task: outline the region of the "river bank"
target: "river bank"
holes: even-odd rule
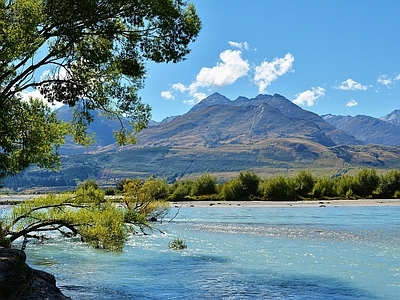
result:
[[[222,207],[233,207],[237,206],[250,207],[284,207],[288,206],[299,207],[313,207],[320,206],[318,207],[339,206],[400,206],[400,199],[372,199],[340,200],[334,199],[336,200],[315,200],[293,201],[212,201],[194,200],[171,202],[171,206],[204,207],[211,207],[215,206]],[[8,195],[0,195],[0,205],[13,205],[19,202],[35,198],[44,195],[36,194],[21,194],[15,195],[12,194]]]
[[[322,207],[353,206],[400,206],[400,199],[359,199],[357,200],[317,200],[295,201],[187,201],[171,202],[171,206],[200,207],[261,207]]]

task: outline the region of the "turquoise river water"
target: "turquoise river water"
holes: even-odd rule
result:
[[[173,222],[168,222],[175,214],[178,208],[172,208],[169,216],[158,226],[165,234],[154,231],[150,236],[136,236],[128,241],[122,253],[113,253],[92,249],[79,242],[54,238],[43,244],[29,244],[27,248],[28,264],[56,275],[58,285],[65,294],[75,299],[396,299],[400,299],[400,207],[315,207],[311,208],[297,207],[215,207],[182,207]],[[188,246],[187,250],[175,251],[168,249],[168,243],[175,237],[183,238]]]

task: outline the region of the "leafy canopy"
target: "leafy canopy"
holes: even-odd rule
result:
[[[78,1],[66,0],[0,0],[0,106],[2,118],[0,125],[1,136],[8,135],[6,139],[0,139],[0,178],[19,171],[31,163],[38,163],[46,167],[55,167],[58,155],[56,151],[62,142],[59,138],[65,135],[65,129],[44,106],[40,106],[33,101],[23,105],[23,93],[35,90],[50,103],[61,103],[74,107],[74,116],[67,129],[78,143],[87,143],[86,127],[93,120],[92,111],[97,109],[112,118],[126,117],[132,125],[133,133],[121,123],[121,128],[116,133],[117,141],[121,144],[136,141],[133,134],[146,127],[150,117],[150,107],[142,102],[137,94],[143,83],[146,73],[145,62],[149,60],[156,62],[179,62],[190,52],[188,45],[195,40],[202,26],[194,6],[182,0],[82,0]],[[43,117],[35,121],[36,129],[28,130],[25,118],[18,118],[21,108],[29,118],[33,118],[37,113]],[[45,159],[32,156],[34,141],[43,150],[36,155],[43,155]],[[49,132],[53,137],[38,141],[37,137],[43,131]],[[9,134],[13,126],[20,129]]]
[[[153,229],[151,221],[165,216],[169,209],[169,202],[155,199],[155,192],[159,184],[158,180],[150,179],[145,182],[137,179],[124,186],[122,198],[117,202],[105,197],[104,192],[98,188],[97,183],[89,180],[80,186],[75,193],[69,193],[57,195],[51,194],[33,199],[14,207],[13,211],[0,220],[0,246],[10,247],[16,240],[23,239],[25,244],[30,239],[44,239],[47,232],[58,232],[66,237],[80,236],[81,240],[96,248],[118,251],[122,250],[124,244],[130,234]]]

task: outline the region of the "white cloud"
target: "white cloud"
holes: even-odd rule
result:
[[[162,92],[162,97],[166,99],[174,99],[177,93],[185,94],[188,100],[182,101],[187,104],[193,105],[199,102],[206,97],[204,90],[211,90],[234,84],[239,79],[248,75],[251,70],[250,63],[242,57],[243,53],[242,50],[248,50],[249,46],[246,42],[241,43],[229,41],[230,46],[237,48],[237,50],[226,50],[220,53],[220,60],[212,67],[202,67],[193,82],[187,85],[180,83],[173,84],[169,90]],[[275,58],[272,62],[265,61],[255,67],[255,73],[253,81],[258,87],[260,93],[263,93],[268,86],[279,77],[292,70],[294,58],[289,52],[282,58]]]
[[[358,103],[355,99],[351,99],[346,105],[346,107],[353,107],[358,105]]]
[[[162,91],[161,94],[162,97],[167,100],[173,100],[175,98],[173,94],[172,95],[171,91]]]
[[[36,89],[32,91],[24,91],[19,93],[20,98],[21,96],[22,101],[28,102],[30,98],[41,100],[42,102],[48,106],[53,108],[56,109],[64,105],[64,104],[59,102],[49,103],[45,97],[39,92],[40,91]]]
[[[244,48],[244,50],[248,50],[249,46],[247,42],[243,42],[241,43],[229,41],[230,46],[243,50]]]
[[[183,92],[187,91],[187,87],[181,83],[176,83],[172,85],[172,89],[176,91],[178,91],[182,93],[185,93]]]
[[[381,84],[387,86],[385,87],[390,87],[391,83],[392,85],[392,80],[389,76],[384,74],[385,75],[382,75],[378,76],[377,82]]]
[[[308,106],[313,106],[317,100],[319,98],[324,96],[325,94],[325,89],[321,87],[318,87],[314,88],[314,87],[310,89],[312,90],[307,90],[296,95],[296,99],[292,101],[297,105]]]
[[[213,68],[203,67],[196,76],[196,80],[187,86],[181,83],[177,83],[173,84],[170,90],[162,92],[162,96],[166,99],[174,97],[173,91],[185,93],[192,98],[183,102],[190,105],[196,104],[206,97],[205,93],[198,91],[202,88],[210,88],[221,87],[235,83],[240,78],[247,75],[250,69],[249,63],[241,57],[242,52],[239,50],[224,50],[220,55],[220,61]]]
[[[399,81],[400,79],[400,74],[398,74],[394,79],[395,81]]]
[[[260,65],[256,66],[254,80],[259,89],[259,93],[265,93],[266,88],[274,81],[279,77],[283,75],[292,69],[294,58],[289,52],[282,58],[275,58],[272,62],[264,61]]]
[[[347,80],[342,82],[339,86],[334,87],[335,89],[340,90],[367,90],[368,88],[368,86],[363,85],[351,79],[347,79]]]
[[[246,76],[250,69],[248,61],[243,60],[241,56],[242,52],[238,50],[233,51],[231,50],[226,50],[220,54],[221,62],[217,63],[217,65],[211,68],[205,67],[202,68],[196,77],[196,81],[192,83],[189,87],[190,91],[195,92],[198,88],[203,87],[221,87],[232,84],[241,77]]]

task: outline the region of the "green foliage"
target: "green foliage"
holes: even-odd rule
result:
[[[313,189],[312,193],[314,198],[337,197],[337,193],[336,186],[334,180],[326,177],[319,177],[321,178],[317,178],[315,183]]]
[[[172,201],[177,201],[186,200],[188,196],[190,196],[194,182],[190,180],[183,180],[185,181],[176,182],[173,184],[170,190],[172,195],[168,198]]]
[[[205,174],[193,182],[193,184],[191,190],[191,195],[194,196],[209,195],[216,194],[217,192],[216,182],[216,178],[208,174]]]
[[[372,196],[378,187],[379,183],[380,183],[380,179],[375,169],[363,169],[359,171],[355,177],[354,193],[359,196],[362,197],[367,197]]]
[[[378,186],[378,195],[382,197],[389,197],[387,198],[393,197],[396,191],[400,191],[400,170],[390,170],[390,171],[380,177],[380,182]]]
[[[354,176],[348,175],[342,175],[334,180],[336,188],[337,193],[336,191],[337,196],[349,199],[354,197],[354,191],[356,184]]]
[[[105,195],[110,196],[114,196],[115,194],[115,189],[111,188],[107,188],[105,191]]]
[[[242,197],[246,197],[257,196],[258,194],[258,190],[260,182],[261,181],[258,175],[253,172],[247,171],[243,172],[240,172],[239,176],[238,178],[243,190],[241,195]]]
[[[222,186],[221,191],[221,195],[223,199],[228,200],[237,200],[248,199],[252,197],[258,196],[259,192],[258,190],[261,179],[253,172],[247,171],[245,172],[240,172],[239,176],[233,179]]]
[[[105,198],[104,192],[96,187],[97,183],[89,180],[81,185],[75,193],[68,193],[56,195],[52,194],[29,200],[15,207],[10,214],[5,216],[0,225],[0,243],[4,245],[10,244],[20,238],[28,239],[33,238],[41,239],[43,233],[50,231],[57,231],[67,237],[79,235],[82,241],[96,248],[105,249],[113,251],[121,251],[129,233],[137,232],[136,228],[141,230],[152,229],[149,219],[165,216],[169,208],[169,203],[154,198],[152,194],[153,179],[146,182],[139,180],[131,180],[124,187],[124,195],[119,205]]]
[[[240,200],[243,193],[242,187],[239,178],[235,178],[222,185],[220,194],[221,194],[222,199],[229,201],[230,200]]]
[[[89,179],[79,184],[78,188],[80,189],[87,190],[90,188],[99,189],[99,186],[96,180],[92,179]]]
[[[173,250],[183,250],[187,248],[187,246],[186,242],[182,239],[179,238],[175,238],[169,243],[168,247]]]
[[[304,198],[309,197],[312,192],[314,185],[315,180],[310,172],[304,170],[300,172],[294,177],[294,181],[295,191],[298,196]]]
[[[133,130],[128,129],[121,124],[121,128],[114,133],[119,144],[135,142],[135,133],[145,128],[150,118],[150,107],[142,103],[137,91],[142,88],[146,72],[145,61],[164,62],[180,62],[190,52],[189,44],[195,40],[201,28],[201,23],[193,5],[181,0],[160,1],[116,0],[101,1],[81,0],[77,2],[66,0],[20,0],[0,2],[0,105],[1,109],[0,130],[1,139],[0,178],[12,175],[24,169],[32,163],[47,168],[57,167],[59,160],[57,150],[67,131],[78,143],[87,144],[91,142],[91,138],[86,134],[87,125],[93,121],[93,111],[98,110],[108,117],[120,119],[125,116],[132,125]],[[39,101],[29,103],[22,100],[22,94],[35,89],[50,103],[61,103],[74,107],[72,120],[66,125],[59,123],[45,105],[38,105]],[[36,78],[41,70],[45,70],[40,79]]]
[[[13,97],[6,102],[2,103],[0,94],[0,105],[1,109],[0,120],[0,181],[6,177],[14,175],[26,168],[31,164],[36,164],[40,167],[56,170],[60,167],[58,148],[64,143],[64,136],[67,131],[67,127],[60,121],[56,119],[55,113],[50,111],[50,108],[38,100],[31,99],[27,102],[23,101],[19,98]],[[0,92],[2,86],[0,81]]]
[[[263,184],[263,200],[296,200],[295,185],[293,179],[288,178],[281,175],[265,180]]]

